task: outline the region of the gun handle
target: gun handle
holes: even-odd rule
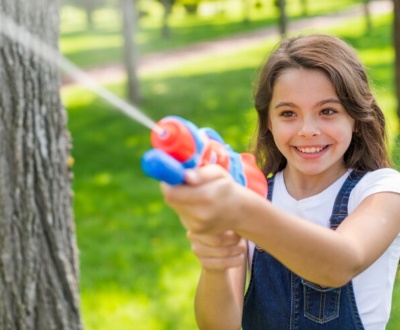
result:
[[[156,179],[156,180],[165,182],[171,185],[176,185],[184,183],[184,179],[185,169],[183,165],[178,161],[163,151],[158,149],[151,149],[143,155],[141,163],[144,173],[150,177]]]

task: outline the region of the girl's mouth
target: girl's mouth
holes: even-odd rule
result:
[[[295,147],[296,149],[302,153],[309,154],[315,154],[320,152],[328,148],[328,145],[324,146],[318,147]]]

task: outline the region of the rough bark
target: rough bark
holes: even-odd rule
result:
[[[58,69],[42,60],[21,46],[0,33],[0,252],[0,330],[47,330],[82,329],[79,307],[78,280],[78,260],[72,212],[71,173],[68,163],[70,148],[70,139],[66,129],[66,114],[60,100],[59,92],[60,82]],[[33,0],[0,0],[0,11],[51,45],[57,47],[58,37],[59,1]]]

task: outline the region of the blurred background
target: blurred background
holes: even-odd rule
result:
[[[214,127],[237,152],[246,151],[254,132],[256,117],[252,102],[252,87],[257,75],[257,70],[283,34],[331,33],[343,38],[355,47],[370,76],[377,99],[387,118],[389,129],[389,143],[396,167],[400,169],[399,132],[399,119],[395,89],[394,10],[392,1],[331,0],[126,0],[62,0],[60,47],[62,54],[84,69],[106,88],[136,105],[156,121],[167,115],[179,115],[200,126]],[[193,299],[200,268],[190,249],[183,230],[175,214],[163,203],[157,182],[145,177],[140,168],[140,158],[150,146],[148,129],[128,118],[65,75],[63,79],[62,98],[70,116],[68,121],[73,143],[75,201],[74,207],[81,267],[80,279],[82,311],[86,330],[137,330],[196,329],[193,312]],[[391,321],[388,330],[400,329],[400,278],[395,289]]]

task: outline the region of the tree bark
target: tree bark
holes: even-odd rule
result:
[[[66,115],[59,96],[60,80],[58,69],[52,65],[44,62],[37,56],[4,35],[0,32],[0,252],[0,329],[9,330],[68,330],[82,329],[79,307],[78,280],[78,258],[72,212],[71,170],[68,164],[70,152],[70,140],[66,127]],[[56,49],[58,42],[59,6],[58,1],[37,0],[33,1],[17,0],[0,0],[0,11]]]
[[[400,0],[393,0],[394,6],[394,15],[393,34],[393,38],[395,54],[395,91],[397,99],[397,114],[399,125],[400,127]]]

